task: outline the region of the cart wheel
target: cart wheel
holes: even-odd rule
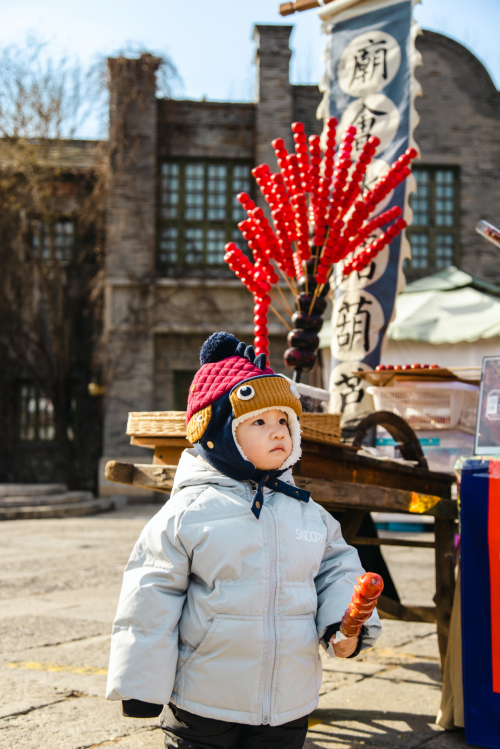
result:
[[[386,429],[394,440],[398,442],[398,446],[402,457],[407,460],[417,461],[419,466],[428,470],[428,465],[417,436],[415,432],[404,419],[391,412],[385,411],[379,411],[368,415],[357,424],[354,429],[354,439],[352,443],[354,447],[361,447],[370,429],[380,426]]]

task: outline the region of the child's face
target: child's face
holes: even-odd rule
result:
[[[274,470],[279,468],[290,455],[292,450],[292,442],[288,426],[288,417],[284,412],[277,409],[272,409],[259,414],[256,418],[250,417],[236,427],[236,437],[238,442],[249,461],[253,463],[259,470]]]

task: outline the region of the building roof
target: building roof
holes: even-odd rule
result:
[[[500,336],[500,287],[472,276],[458,269],[454,266],[450,266],[434,274],[410,283],[396,299],[396,315],[388,329],[388,338],[398,341],[418,341],[436,345],[469,342]],[[332,330],[330,321],[325,321],[320,337],[320,347],[330,347]]]
[[[95,168],[106,153],[107,141],[72,139],[57,139],[41,140],[32,139],[24,142],[20,152],[25,160],[34,159],[39,163],[51,168],[85,172]],[[16,150],[17,146],[15,142],[6,138],[0,138],[0,164],[15,164],[20,157]]]

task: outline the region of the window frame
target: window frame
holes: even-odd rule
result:
[[[199,158],[172,157],[163,159],[159,165],[158,189],[157,236],[157,268],[160,273],[171,271],[215,271],[219,273],[225,266],[224,262],[208,262],[209,248],[209,230],[223,231],[222,248],[227,242],[236,241],[243,251],[247,251],[247,245],[237,227],[238,223],[245,218],[244,210],[238,219],[233,218],[233,195],[233,175],[235,166],[243,166],[248,169],[249,185],[246,191],[252,196],[254,186],[251,177],[252,162],[248,159]],[[186,197],[186,166],[202,163],[204,168],[203,209],[203,219],[185,219]],[[208,167],[221,165],[227,168],[225,193],[226,197],[225,218],[220,220],[208,219],[209,203],[209,182]],[[179,176],[178,209],[176,218],[163,218],[163,168],[164,164],[179,164]],[[203,231],[203,259],[199,262],[186,262],[187,246],[186,232],[191,229]],[[177,257],[175,263],[161,259],[162,250],[161,246],[163,231],[172,228],[177,229]]]
[[[51,400],[33,380],[27,378],[23,378],[13,382],[14,394],[15,440],[22,445],[30,445],[35,444],[42,445],[57,444],[57,438],[54,414],[54,406]],[[80,401],[77,380],[71,380],[68,393],[69,399],[67,406],[67,436],[70,443],[78,448],[79,441]],[[32,388],[36,399],[36,411],[33,426],[35,435],[32,439],[22,436],[23,424],[22,391],[24,387]],[[41,423],[39,403],[42,398],[52,405],[52,421],[45,425]],[[53,435],[47,438],[40,436],[41,430],[45,429],[53,428]],[[29,429],[28,423],[25,428]]]
[[[15,383],[16,434],[17,441],[23,444],[31,444],[35,443],[48,444],[53,444],[56,440],[56,435],[54,415],[54,408],[52,402],[40,389],[32,380],[22,380]],[[28,402],[29,398],[34,397],[36,404],[36,408],[33,419],[33,424],[27,423],[23,425],[23,388],[30,388],[34,391],[33,394],[28,394]],[[52,407],[52,419],[51,423],[43,424],[40,419],[40,399],[45,398]],[[41,430],[53,428],[53,435],[50,437],[40,437]],[[33,438],[25,437],[22,436],[23,428],[27,430],[33,427],[34,433]]]
[[[428,224],[416,224],[413,218],[412,225],[407,228],[407,238],[412,246],[412,238],[417,235],[428,236],[428,263],[426,267],[416,267],[410,262],[407,269],[410,273],[423,275],[440,270],[448,266],[437,264],[437,237],[441,235],[453,235],[453,257],[451,263],[459,268],[460,262],[460,236],[461,232],[460,219],[460,205],[461,201],[460,188],[460,167],[453,165],[433,165],[419,164],[413,166],[413,172],[427,172],[429,176],[429,219]],[[453,212],[453,226],[436,225],[436,174],[441,171],[453,172],[454,203]],[[411,208],[416,195],[416,191],[412,196],[410,202]]]
[[[46,265],[50,265],[55,263],[61,266],[68,266],[74,263],[76,255],[77,239],[77,222],[73,216],[65,215],[61,215],[48,222],[36,216],[31,219],[30,224],[30,234],[29,239],[32,252],[37,256],[38,260]],[[70,224],[73,226],[72,241],[68,258],[61,259],[57,257],[57,247],[53,244],[55,235],[54,231],[56,224]],[[44,257],[43,250],[44,238],[48,234],[49,238],[49,246],[53,246],[55,257]],[[38,230],[40,238],[40,248],[38,252],[35,247],[34,240]]]

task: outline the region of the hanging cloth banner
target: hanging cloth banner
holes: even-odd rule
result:
[[[319,118],[335,117],[339,120],[338,135],[339,141],[348,126],[354,125],[357,129],[352,154],[354,161],[372,134],[381,140],[376,153],[366,172],[363,188],[369,190],[389,167],[409,146],[416,147],[412,133],[418,121],[413,102],[420,89],[413,72],[421,57],[415,50],[414,40],[419,28],[412,18],[414,0],[375,0],[359,1],[352,5],[352,0],[335,0],[323,7],[319,15],[324,19],[323,30],[327,35],[327,72],[320,86],[325,95],[318,111]],[[333,410],[342,411],[345,422],[373,410],[372,398],[365,393],[366,383],[356,375],[356,371],[373,369],[380,361],[382,348],[387,328],[393,316],[396,295],[406,285],[401,265],[405,257],[410,257],[410,247],[402,233],[361,272],[353,272],[342,283],[339,270],[335,282],[337,286],[332,316],[331,370],[330,387]],[[402,183],[378,205],[374,215],[396,205],[401,207],[405,219],[411,224],[412,212],[408,205],[408,192],[414,191],[414,177],[409,177],[408,184]],[[383,232],[378,228],[367,240],[367,245]]]

